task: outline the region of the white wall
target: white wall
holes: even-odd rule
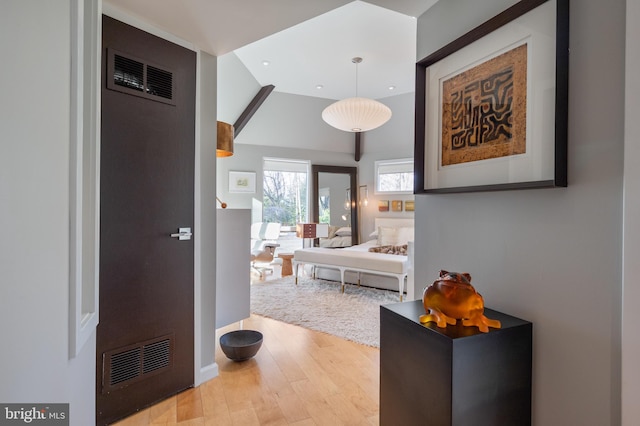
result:
[[[615,425],[620,423],[620,336],[622,233],[622,197],[624,90],[624,0],[581,0],[571,2],[569,125],[569,186],[565,189],[526,190],[502,192],[416,196],[416,295],[435,279],[440,268],[469,272],[489,307],[532,321],[534,326],[533,389],[533,425]],[[514,2],[503,0],[484,0],[480,10],[475,0],[450,0],[439,3],[418,20],[418,57],[422,58],[467,29],[451,32],[458,22],[481,22]]]
[[[640,417],[640,369],[637,364],[640,357],[640,311],[637,304],[640,299],[640,265],[638,261],[640,253],[640,169],[636,166],[640,160],[640,146],[637,128],[640,117],[640,83],[637,77],[640,73],[640,54],[637,44],[640,39],[640,0],[627,0],[626,5],[626,93],[625,116],[624,181],[624,247],[622,340],[622,425],[633,426],[638,424]]]
[[[0,367],[0,401],[25,403],[68,402],[72,413],[71,425],[93,425],[95,414],[95,332],[76,358],[69,360],[69,254],[70,56],[70,1],[5,0],[0,17],[0,54],[4,59],[0,75],[0,199],[0,222],[4,231],[0,243],[0,333],[3,339]]]
[[[216,201],[214,196],[216,188],[216,154],[217,128],[216,121],[209,118],[216,116],[217,100],[217,58],[201,51],[198,56],[198,91],[197,98],[199,126],[196,141],[196,196],[195,217],[197,228],[195,234],[196,254],[195,277],[196,275],[195,292],[196,315],[195,322],[195,329],[199,336],[196,340],[196,356],[195,371],[196,385],[218,375],[218,369],[215,361],[216,295]]]

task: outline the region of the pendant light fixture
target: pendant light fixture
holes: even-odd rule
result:
[[[325,108],[322,114],[323,120],[332,126],[340,130],[351,132],[362,132],[374,129],[384,124],[391,118],[392,112],[386,105],[372,99],[358,97],[358,74],[357,65],[362,62],[362,58],[358,57],[353,57],[352,62],[356,64],[356,96],[338,101]]]
[[[217,121],[217,144],[216,157],[227,157],[233,155],[234,127],[234,126],[228,123]]]

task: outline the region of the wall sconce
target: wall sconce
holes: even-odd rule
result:
[[[347,221],[348,221],[349,218],[351,214],[350,213],[346,213],[341,216],[342,220]]]
[[[216,157],[225,157],[232,156],[233,154],[234,128],[233,125],[223,122],[217,120],[217,142]]]
[[[344,205],[344,209],[346,210],[350,210],[351,206],[351,199],[350,190],[348,187],[346,190],[346,196]]]
[[[366,185],[360,185],[359,188],[360,201],[359,202],[360,205],[368,206],[368,186]],[[362,188],[364,188],[364,197],[362,197]]]

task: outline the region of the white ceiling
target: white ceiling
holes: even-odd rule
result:
[[[261,85],[274,84],[275,91],[333,99],[340,99],[355,96],[356,67],[350,60],[359,55],[364,60],[358,67],[358,95],[379,98],[413,91],[415,67],[416,18],[433,5],[437,0],[370,0],[366,1],[327,0],[104,0],[110,6],[138,18],[191,43],[203,50],[218,56],[234,51]],[[266,67],[261,63],[267,59],[271,64]],[[395,86],[395,90],[389,91],[388,86]],[[318,90],[316,85],[322,85],[324,89]]]
[[[362,57],[363,61],[357,67],[358,95],[373,98],[379,98],[413,91],[414,82],[416,42],[416,19],[412,17],[361,1],[356,1],[238,49],[234,52],[262,86],[269,84],[275,85],[275,90],[293,94],[338,99],[356,96],[356,66],[351,60],[355,57]],[[270,61],[268,66],[263,65],[264,60]]]

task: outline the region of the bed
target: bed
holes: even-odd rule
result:
[[[342,248],[352,246],[352,239],[351,228],[349,227],[329,226],[328,233],[328,237],[319,239],[319,247],[336,248]]]
[[[371,240],[363,244],[337,249],[321,247],[315,247],[295,250],[293,262],[295,280],[297,285],[300,267],[306,265],[311,265],[313,269],[313,276],[342,282],[342,292],[346,282],[361,284],[382,288],[390,289],[390,284],[397,288],[401,302],[405,289],[405,282],[410,266],[410,258],[406,255],[389,254],[370,252],[371,248],[390,245],[400,246],[413,239],[413,219],[403,219],[375,218],[375,231],[371,236]],[[372,283],[363,283],[362,276],[382,278],[386,281],[377,280]],[[411,301],[413,297],[413,288],[407,288],[407,295]],[[321,276],[323,270],[325,275]]]

